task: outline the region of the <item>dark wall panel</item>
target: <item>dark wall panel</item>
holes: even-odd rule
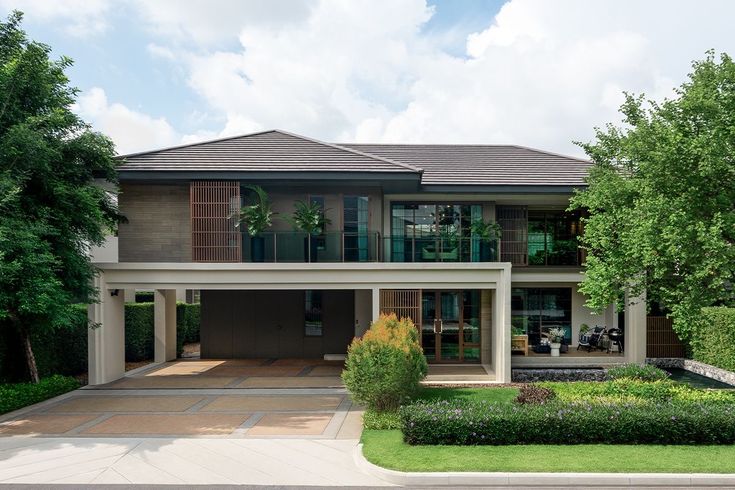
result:
[[[337,290],[333,291],[324,291],[323,296],[323,353],[337,354],[346,353],[347,347],[354,336],[354,291],[350,290]]]

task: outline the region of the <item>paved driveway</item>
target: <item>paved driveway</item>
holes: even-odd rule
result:
[[[285,360],[183,360],[145,368],[108,385],[78,390],[19,412],[0,417],[0,483],[125,483],[303,485],[383,485],[382,481],[362,473],[354,464],[353,453],[361,432],[361,410],[353,405],[339,379],[341,363]]]

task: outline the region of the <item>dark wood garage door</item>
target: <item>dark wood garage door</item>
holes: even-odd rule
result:
[[[201,291],[201,354],[203,358],[320,358],[325,354],[344,353],[354,334],[354,291],[349,290],[323,291],[323,335],[317,337],[305,335],[304,291]]]

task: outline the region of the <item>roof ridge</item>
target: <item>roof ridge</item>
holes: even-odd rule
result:
[[[273,131],[293,137],[320,144],[344,151],[374,159],[402,167],[419,173],[423,172],[423,169],[401,162],[369,153],[357,150],[334,143],[330,143],[278,129],[274,129]]]

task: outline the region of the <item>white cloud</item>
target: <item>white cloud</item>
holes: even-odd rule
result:
[[[118,154],[124,154],[174,145],[181,142],[182,137],[169,123],[165,118],[154,118],[143,113],[132,110],[120,103],[109,103],[103,89],[95,87],[80,96],[75,107],[76,112],[83,118],[92,124],[96,130],[104,132],[115,142]]]
[[[222,135],[278,127],[327,140],[431,142],[518,143],[577,155],[581,151],[570,142],[592,138],[592,127],[618,118],[617,110],[624,89],[658,98],[671,94],[672,87],[682,82],[693,58],[701,58],[707,48],[735,51],[735,40],[728,21],[735,13],[735,2],[713,0],[694,9],[683,1],[583,0],[513,0],[505,4],[496,17],[488,16],[486,29],[468,36],[465,57],[450,56],[443,51],[440,36],[423,34],[422,27],[434,13],[423,0],[395,2],[391,0],[350,1],[320,0],[278,22],[285,5],[256,2],[247,15],[231,5],[204,9],[197,1],[192,8],[176,8],[177,2],[144,2],[151,21],[179,50],[175,57],[184,65],[191,88],[205,100],[207,113],[219,115],[226,120]],[[207,51],[204,44],[216,42],[239,32],[240,49]],[[181,47],[181,38],[204,42],[196,49]]]
[[[4,10],[20,10],[30,19],[46,23],[62,23],[61,30],[74,37],[85,38],[99,34],[107,30],[108,26],[107,15],[111,5],[109,1],[100,0],[0,0],[0,8]]]

